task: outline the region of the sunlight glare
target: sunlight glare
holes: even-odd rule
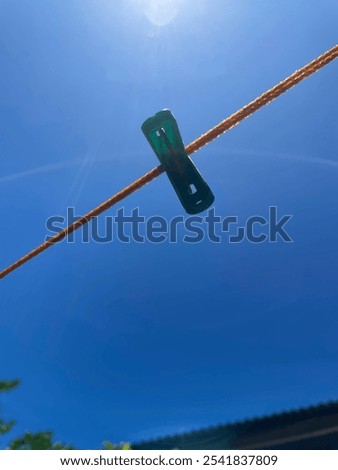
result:
[[[185,0],[133,0],[138,6],[149,21],[155,26],[160,27],[164,26],[170,23],[174,20],[178,13],[182,5]]]

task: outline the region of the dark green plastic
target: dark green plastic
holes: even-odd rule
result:
[[[186,212],[190,214],[195,214],[206,210],[214,201],[214,196],[210,188],[204,180],[192,161],[186,153],[177,123],[170,110],[162,110],[146,120],[142,125],[142,130],[165,170]]]

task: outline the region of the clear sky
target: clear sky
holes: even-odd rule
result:
[[[135,441],[338,399],[337,285],[338,177],[337,63],[332,63],[194,155],[193,159],[215,194],[215,212],[222,217],[237,215],[242,222],[251,215],[267,216],[269,206],[277,206],[279,215],[293,214],[287,228],[294,243],[215,243],[205,240],[198,244],[176,243],[82,243],[79,234],[74,244],[59,243],[0,282],[0,379],[21,378],[21,388],[2,399],[4,416],[18,420],[12,435],[51,428],[58,439],[82,448],[100,448],[102,441]],[[177,118],[184,141],[189,142],[282,79],[337,43],[338,6],[336,0],[298,2],[262,0],[0,0],[0,116],[1,268],[42,242],[47,233],[44,222],[52,215],[65,215],[68,207],[74,206],[79,216],[159,163],[140,130],[141,122],[161,109],[170,108]],[[120,206],[128,213],[137,206],[144,216],[160,215],[168,219],[185,214],[165,174],[107,213],[112,216]]]

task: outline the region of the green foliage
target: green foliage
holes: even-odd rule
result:
[[[53,432],[48,431],[33,433],[27,432],[22,436],[14,439],[9,443],[8,449],[13,450],[74,450],[74,447],[60,442],[53,442]],[[131,448],[130,444],[122,442],[119,444],[114,444],[108,441],[103,442],[105,450],[130,450]],[[0,393],[11,391],[19,385],[19,380],[14,380],[10,381],[0,381]],[[0,436],[10,431],[16,421],[9,421],[7,422],[0,418]]]
[[[2,435],[10,431],[13,426],[14,426],[15,422],[13,421],[5,422],[4,420],[0,419],[0,435]]]
[[[0,393],[3,392],[7,392],[15,388],[19,385],[19,380],[14,380],[10,381],[0,381]],[[13,421],[9,421],[7,422],[0,418],[0,435],[2,435],[10,431],[13,426],[14,426],[15,422]]]
[[[19,384],[20,383],[19,380],[15,379],[16,380],[8,381],[0,381],[0,392],[10,391],[11,390],[17,387]]]
[[[15,439],[10,443],[9,448],[11,450],[73,450],[73,447],[59,442],[53,443],[52,440],[52,432],[47,432],[31,433],[27,432],[21,437]]]
[[[22,436],[12,440],[7,449],[16,450],[70,450],[74,447],[57,442],[53,443],[52,440],[52,432],[46,431],[48,432],[43,432],[33,433],[27,432]],[[9,381],[0,381],[0,393],[11,391],[19,385],[19,380],[13,380]],[[0,418],[0,435],[9,432],[16,422],[10,421],[6,422]]]
[[[131,450],[131,446],[130,443],[122,442],[119,444],[114,444],[109,441],[104,441],[103,443],[105,450]]]

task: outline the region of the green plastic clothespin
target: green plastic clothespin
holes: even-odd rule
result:
[[[146,120],[141,127],[144,134],[165,170],[186,212],[190,214],[195,214],[206,210],[214,201],[214,196],[211,190],[203,178],[186,152],[176,120],[170,110],[162,110]]]

